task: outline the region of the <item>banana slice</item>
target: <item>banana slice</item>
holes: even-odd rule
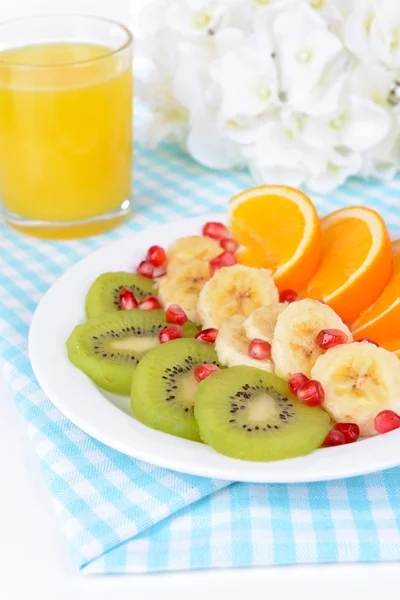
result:
[[[383,410],[393,410],[400,413],[400,360],[392,353],[367,342],[362,342],[337,346],[329,350],[317,360],[311,372],[312,378],[321,382],[325,392],[325,399],[323,407],[336,422],[350,422],[358,424],[362,436],[372,436],[377,434],[374,425],[374,417]]]
[[[256,338],[264,340],[272,344],[273,337],[276,324],[278,317],[288,305],[288,303],[279,303],[257,309],[246,319],[243,325],[247,336],[251,340]]]
[[[240,365],[246,365],[258,368],[269,372],[273,372],[273,364],[271,360],[258,360],[251,358],[248,354],[248,350],[250,342],[246,335],[243,325],[245,317],[241,315],[236,315],[224,321],[219,331],[215,344],[215,349],[217,353],[219,361],[224,365],[230,367]]]
[[[341,330],[347,334],[349,343],[353,341],[350,330],[332,308],[316,300],[304,299],[290,304],[278,317],[274,333],[272,345],[272,356],[275,367],[276,374],[286,380],[295,373],[300,372],[310,378],[311,370],[319,356],[324,352],[316,343],[315,338],[322,329],[332,328]]]
[[[199,298],[198,309],[199,316],[204,328],[215,327],[219,329],[225,320],[235,315],[249,316],[255,309],[278,302],[278,292],[269,270],[252,268],[242,265],[235,265],[230,267],[226,267],[219,269],[203,288]]]
[[[209,237],[203,236],[189,236],[187,237],[179,238],[168,248],[167,252],[168,268],[194,260],[198,260],[209,261],[223,252],[223,250],[217,241]]]
[[[200,292],[206,283],[211,277],[209,264],[204,261],[197,260],[188,262],[171,269],[170,268],[166,276],[162,277],[158,285],[158,296],[164,308],[172,304],[177,304],[181,306],[186,313],[189,319],[198,324],[200,323],[197,308],[198,301]]]

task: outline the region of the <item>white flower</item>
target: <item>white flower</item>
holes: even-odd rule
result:
[[[398,0],[366,0],[362,2],[355,2],[353,10],[347,18],[344,26],[343,33],[345,42],[351,51],[362,61],[368,63],[382,63],[391,68],[400,68],[400,13]]]
[[[342,44],[339,38],[328,30],[327,23],[322,19],[306,4],[299,4],[296,8],[278,15],[273,25],[273,30],[277,48],[277,59],[279,63],[281,82],[281,90],[285,93],[289,103],[294,106],[299,102],[303,102],[310,92],[322,77],[325,69],[332,60],[338,56],[342,49]]]
[[[332,191],[344,183],[348,177],[357,174],[361,166],[362,162],[360,154],[353,153],[334,151],[329,158],[326,164],[326,168],[318,175],[307,179],[306,186],[310,191],[323,194],[328,193]]]
[[[351,95],[348,99],[345,106],[341,107],[330,118],[320,117],[306,120],[302,131],[302,135],[305,141],[312,146],[321,148],[346,147],[356,152],[362,152],[368,150],[381,141],[388,133],[390,126],[390,119],[386,111],[369,100]]]
[[[218,26],[224,13],[225,6],[221,3],[214,0],[173,0],[166,9],[165,14],[165,19],[166,25],[176,32],[184,36],[197,36],[212,33]]]
[[[204,111],[201,111],[193,117],[189,134],[187,140],[187,150],[194,159],[205,166],[209,168],[225,170],[237,167],[244,166],[244,161],[236,144],[232,141],[226,138],[218,129],[217,121]]]
[[[256,116],[278,105],[278,83],[275,63],[270,53],[264,54],[249,45],[245,45],[232,50],[211,66],[211,74],[214,81],[220,85],[222,98],[221,113],[226,120],[234,119],[240,116]]]

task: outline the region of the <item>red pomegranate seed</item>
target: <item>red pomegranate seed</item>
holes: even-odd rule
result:
[[[334,446],[343,445],[346,443],[346,438],[344,434],[344,433],[333,428],[328,434],[324,441],[322,445],[322,447],[330,447]]]
[[[294,290],[288,289],[283,291],[282,291],[279,296],[280,302],[287,302],[291,303],[300,300],[300,298]]]
[[[194,371],[194,375],[197,382],[199,383],[209,376],[212,373],[220,370],[218,366],[211,364],[201,364],[196,367]]]
[[[203,236],[211,237],[212,238],[218,240],[229,237],[230,233],[226,226],[219,222],[207,222],[203,227],[202,232]]]
[[[358,425],[354,423],[337,423],[333,429],[340,432],[344,435],[346,443],[352,443],[357,441],[360,435],[360,430]]]
[[[138,270],[137,268],[137,273],[145,277],[152,278],[153,276],[154,271],[154,267],[150,262],[146,261],[142,261],[139,265]]]
[[[231,238],[224,238],[220,240],[220,244],[223,249],[228,252],[233,254],[237,251],[239,247],[239,243],[235,240]]]
[[[295,373],[289,378],[288,383],[289,388],[292,394],[296,395],[297,394],[297,390],[305,383],[309,381],[309,378],[302,373]]]
[[[158,267],[164,265],[167,259],[166,254],[163,248],[159,246],[155,245],[150,247],[147,253],[146,257],[146,261],[150,262],[154,267]]]
[[[158,298],[153,295],[150,294],[142,299],[139,303],[138,307],[142,310],[147,310],[149,311],[161,308],[161,305],[158,299]]]
[[[319,347],[325,350],[329,349],[337,345],[345,344],[348,340],[348,335],[342,331],[338,329],[325,329],[320,331],[316,337],[316,342]]]
[[[309,407],[313,407],[321,405],[324,401],[325,397],[324,391],[322,385],[318,381],[314,380],[309,380],[301,385],[297,390],[297,396],[298,400]]]
[[[153,279],[157,279],[162,277],[166,275],[167,271],[167,270],[166,266],[162,266],[154,268],[153,273]]]
[[[211,343],[215,343],[218,333],[218,329],[214,328],[209,328],[202,331],[195,335],[195,339]]]
[[[400,428],[400,416],[395,412],[391,410],[384,410],[378,414],[375,418],[375,428],[378,433],[383,434],[399,428]]]
[[[354,340],[359,343],[364,342],[366,342],[374,345],[378,347],[379,347],[379,344],[370,338],[368,337],[363,337],[365,338],[361,338],[357,340]]]
[[[166,321],[173,324],[182,325],[188,320],[188,318],[184,310],[180,306],[176,304],[172,304],[167,308],[166,313]]]
[[[258,338],[254,338],[251,342],[248,348],[248,353],[251,358],[258,360],[263,360],[271,358],[271,344],[268,342]]]
[[[236,265],[237,261],[234,255],[229,252],[224,252],[218,256],[210,261],[210,267],[211,275],[213,276],[217,270],[221,268]]]
[[[159,334],[159,340],[161,344],[180,338],[182,338],[184,334],[182,327],[179,325],[173,325],[169,327],[162,330]]]
[[[209,264],[210,264],[210,269],[211,275],[212,277],[215,273],[217,271],[224,266],[222,263],[221,259],[219,257],[215,257],[217,258],[212,259]]]
[[[124,287],[122,287],[119,292],[119,305],[122,310],[130,310],[134,309],[138,307],[138,303],[132,291]]]

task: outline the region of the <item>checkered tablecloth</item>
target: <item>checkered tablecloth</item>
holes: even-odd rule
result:
[[[336,482],[286,485],[232,484],[176,473],[131,459],[94,440],[67,420],[41,391],[32,372],[27,355],[27,340],[29,325],[37,303],[48,288],[66,269],[93,250],[127,233],[181,216],[209,215],[224,208],[233,194],[252,184],[246,173],[217,173],[200,168],[177,149],[166,146],[156,151],[149,151],[137,145],[135,160],[136,217],[118,230],[95,238],[68,242],[49,242],[21,236],[0,224],[0,349],[4,372],[15,400],[28,425],[28,432],[40,461],[45,481],[53,498],[63,531],[79,567],[87,573],[118,573],[164,571],[182,569],[333,562],[390,561],[400,560],[400,469]],[[356,180],[330,196],[313,198],[322,214],[350,204],[364,204],[377,208],[385,218],[391,229],[400,230],[400,178],[387,185]]]

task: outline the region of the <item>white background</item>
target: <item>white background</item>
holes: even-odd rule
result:
[[[168,599],[212,600],[224,597],[235,600],[251,597],[255,600],[276,597],[280,600],[317,600],[358,599],[369,600],[384,596],[388,599],[399,597],[400,565],[367,565],[299,567],[180,573],[171,574],[115,577],[87,577],[78,573],[74,567],[53,510],[50,496],[45,488],[37,460],[27,436],[27,427],[19,415],[0,375],[0,600],[129,600],[151,600]],[[147,0],[117,0],[0,0],[0,21],[29,14],[73,12],[106,16],[122,21],[129,26],[131,19],[131,10]]]

